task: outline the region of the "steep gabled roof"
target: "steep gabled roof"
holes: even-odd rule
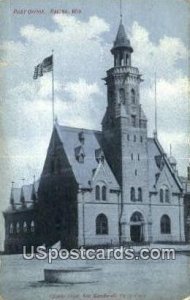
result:
[[[158,161],[161,160],[159,161],[163,160],[168,169],[170,173],[177,185],[180,191],[182,191],[182,185],[178,176],[170,165],[169,160],[164,151],[157,138],[148,138],[148,149],[149,169],[149,189],[152,190],[157,181],[157,177],[156,175],[161,173],[161,168],[160,170]]]
[[[25,209],[32,208],[33,206],[32,196],[33,188],[35,191],[37,195],[39,184],[39,180],[38,180],[33,183],[34,184],[25,185],[19,188],[14,188],[14,186],[11,190],[11,198],[15,207],[16,211]],[[25,203],[25,208],[22,208],[21,195],[24,199]],[[4,212],[8,211],[12,211],[12,207],[11,206]]]
[[[92,178],[94,170],[98,167],[98,162],[96,158],[96,150],[101,148],[102,133],[100,131],[69,127],[56,124],[55,127],[61,142],[62,142],[65,153],[71,166],[77,182],[81,186],[86,188],[90,188],[90,182]],[[84,159],[82,163],[77,159],[76,154],[81,145],[80,135],[82,131],[84,139],[82,144],[82,148],[85,154]],[[116,181],[115,177],[106,161],[105,160],[106,167],[110,175],[110,172]]]

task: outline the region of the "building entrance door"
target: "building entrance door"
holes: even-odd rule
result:
[[[131,225],[130,230],[131,240],[134,242],[141,242],[141,225]]]

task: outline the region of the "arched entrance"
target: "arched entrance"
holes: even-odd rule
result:
[[[130,231],[131,241],[136,242],[143,242],[144,240],[144,220],[143,215],[139,212],[134,212],[131,217],[130,220]]]

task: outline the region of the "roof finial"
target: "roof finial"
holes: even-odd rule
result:
[[[120,0],[120,21],[122,24],[122,0]]]

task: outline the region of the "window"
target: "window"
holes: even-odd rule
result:
[[[120,90],[119,88],[119,102],[124,104],[125,102],[125,91],[122,87]]]
[[[133,160],[133,153],[131,153],[131,160]]]
[[[162,234],[170,234],[171,232],[171,223],[170,219],[168,215],[163,215],[160,222],[160,229]]]
[[[163,203],[163,189],[160,189],[160,202]]]
[[[82,152],[78,157],[78,162],[80,163],[84,163],[84,154]]]
[[[144,219],[141,213],[137,211],[135,212],[134,212],[130,219],[130,222],[143,222],[144,220]]]
[[[136,127],[136,116],[135,115],[131,115],[131,125],[134,127]]]
[[[134,105],[136,102],[135,90],[133,88],[131,91],[131,101]]]
[[[190,166],[187,167],[187,174],[188,172],[187,176],[189,182],[190,180]]]
[[[132,201],[134,202],[135,200],[135,188],[133,187],[131,187],[131,193],[130,191],[131,196],[130,194],[131,200]]]
[[[162,202],[169,203],[170,201],[170,193],[169,189],[166,185],[162,185],[164,186],[160,189],[160,202],[164,203]]]
[[[25,221],[23,224],[23,232],[25,232],[26,233],[28,229],[27,227],[27,223]]]
[[[130,55],[126,54],[126,65],[130,64],[129,63],[129,56]]]
[[[97,236],[98,234],[102,234],[103,235],[108,234],[108,222],[107,217],[103,214],[101,214],[97,216],[96,221],[96,232]]]
[[[141,201],[142,203],[142,188],[140,186],[138,189],[138,201]]]
[[[140,154],[138,154],[138,162],[140,159]]]
[[[141,144],[143,141],[143,137],[141,135],[140,140]]]
[[[134,135],[134,142],[136,142],[136,135]]]
[[[129,142],[130,138],[130,135],[128,133],[127,135],[127,139]]]
[[[135,168],[135,176],[137,176],[137,170]]]
[[[103,186],[102,189],[102,200],[105,201],[106,199],[106,186]]]
[[[95,196],[96,200],[100,200],[100,186],[97,185],[95,189]]]
[[[9,233],[12,234],[13,234],[14,228],[12,223],[11,222],[9,229]]]
[[[31,221],[31,232],[35,232],[35,225],[34,221]]]
[[[19,222],[17,222],[16,227],[16,232],[19,233],[20,231],[20,226]]]
[[[165,191],[165,202],[169,203],[170,202],[169,191],[167,188]]]

